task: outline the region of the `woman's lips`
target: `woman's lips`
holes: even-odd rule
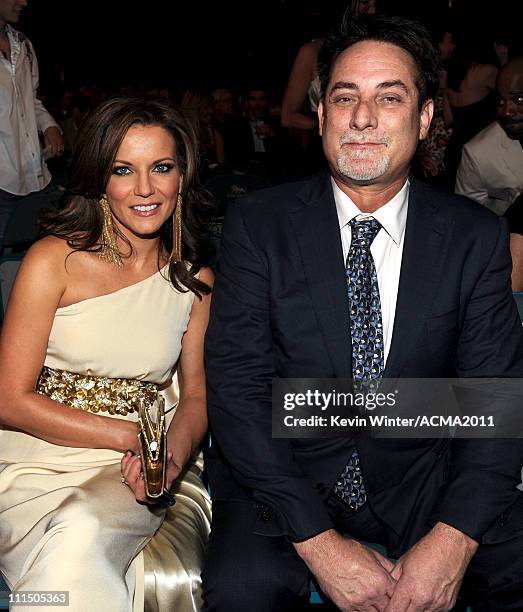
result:
[[[161,207],[161,204],[155,203],[157,204],[137,205],[130,207],[131,211],[138,216],[144,217],[148,217],[156,215],[159,211]]]

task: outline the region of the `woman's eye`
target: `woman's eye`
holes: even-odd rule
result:
[[[157,164],[154,169],[155,172],[162,173],[166,173],[173,169],[174,165],[172,164],[164,163],[160,163],[162,164]]]
[[[121,176],[127,176],[131,171],[128,167],[124,166],[116,166],[118,167],[114,167],[112,172],[114,175]]]

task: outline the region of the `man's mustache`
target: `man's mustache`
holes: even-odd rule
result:
[[[345,134],[340,137],[340,145],[349,144],[383,144],[388,145],[390,142],[390,138],[385,135],[361,135],[349,134]]]

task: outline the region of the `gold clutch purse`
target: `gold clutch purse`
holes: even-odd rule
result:
[[[172,506],[175,502],[175,497],[166,489],[167,455],[167,440],[165,426],[164,398],[158,394],[158,399],[151,404],[145,405],[143,400],[139,400],[138,414],[140,429],[138,436],[140,444],[140,453],[146,494],[148,498],[158,501],[162,501]]]

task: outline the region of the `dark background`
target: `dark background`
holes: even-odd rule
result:
[[[263,84],[277,96],[281,96],[296,52],[302,43],[321,33],[326,23],[338,19],[347,3],[336,0],[265,0],[238,2],[159,1],[83,0],[31,0],[17,28],[26,33],[34,44],[40,65],[42,91],[51,96],[64,82],[71,86],[95,84],[110,90],[126,85],[153,87],[166,86],[177,92],[198,85],[211,87],[226,86],[236,90],[249,83]],[[453,20],[463,29],[474,29],[478,36],[503,24],[513,26],[516,11],[523,4],[523,0],[499,0],[483,4],[477,0],[452,0]],[[444,18],[450,0],[381,0],[382,11],[414,17],[429,24]],[[523,30],[519,19],[519,33]]]

